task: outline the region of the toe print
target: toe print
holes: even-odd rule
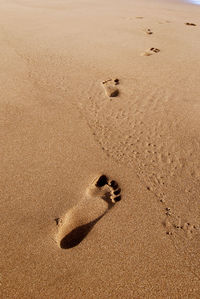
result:
[[[55,218],[54,220],[56,223],[56,225],[59,225],[60,218]]]
[[[115,203],[116,202],[117,202],[121,200],[121,196],[118,196],[113,199]]]
[[[121,189],[120,188],[112,193],[115,195],[119,195],[121,193]]]
[[[114,190],[118,188],[118,185],[116,181],[112,180],[109,184]]]
[[[119,83],[119,79],[115,79],[114,81],[115,85],[118,85]]]
[[[192,23],[186,22],[185,25],[192,26],[198,26],[194,23]]]
[[[102,187],[108,183],[108,180],[106,176],[105,175],[101,175],[103,176],[100,176],[96,183],[97,188],[98,187]]]
[[[108,183],[108,184],[110,188],[111,197],[112,203],[115,203],[121,200],[121,188],[119,188],[118,183],[115,181],[113,180]]]
[[[85,193],[82,200],[75,206],[66,213],[62,218],[58,218],[54,219],[58,227],[58,232],[56,238],[60,248],[67,249],[73,248],[78,245],[83,241],[94,226],[107,212],[110,209],[115,205],[115,203],[121,200],[121,190],[115,180],[109,180],[105,174],[101,175],[90,184]]]
[[[154,54],[155,53],[159,53],[160,51],[160,49],[152,47],[152,48],[149,49],[142,53],[141,56],[150,56]]]
[[[160,51],[160,50],[156,48],[152,48],[149,50],[155,53],[161,52]]]

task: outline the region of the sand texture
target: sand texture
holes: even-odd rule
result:
[[[200,298],[200,86],[200,7],[179,1],[137,0],[57,0],[0,0],[0,176],[0,204],[1,210],[0,233],[0,299],[38,298],[60,299],[69,298]]]

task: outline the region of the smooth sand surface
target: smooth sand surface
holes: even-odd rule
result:
[[[1,210],[0,233],[0,299],[25,298],[199,298],[200,294],[200,133],[200,7],[175,1],[113,0],[0,0],[0,82],[1,86],[0,101],[0,200]],[[93,180],[103,173],[120,184],[122,200],[107,209],[107,202],[100,197],[106,193],[102,188],[97,189]],[[62,249],[61,241],[72,229],[75,240],[89,222],[93,224],[77,245]],[[117,88],[119,93],[109,98],[103,82],[110,79],[110,89]],[[190,27],[187,22],[198,25]]]

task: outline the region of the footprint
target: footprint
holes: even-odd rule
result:
[[[121,200],[121,190],[118,185],[116,181],[108,179],[106,175],[101,175],[98,179],[94,180],[94,182],[88,187],[82,200],[75,206],[66,213],[63,218],[56,218],[56,222],[58,225],[58,232],[56,238],[56,240],[60,247],[64,249],[69,249],[74,247],[78,245],[88,234],[92,229],[97,222],[115,205],[115,203]]]
[[[113,79],[115,80],[109,79],[107,80],[102,82],[103,86],[104,86],[105,92],[108,97],[117,97],[119,94],[119,90],[117,86],[118,84],[119,86],[119,79]]]
[[[150,56],[154,54],[154,53],[158,53],[161,51],[157,48],[153,48],[153,47],[149,49],[142,53],[141,52],[141,56]]]
[[[152,33],[151,28],[150,30],[149,28],[144,31],[149,35],[153,34],[153,31]]]
[[[192,23],[186,22],[185,25],[192,26],[198,26],[194,23]]]

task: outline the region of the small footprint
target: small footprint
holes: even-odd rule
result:
[[[141,56],[150,56],[154,54],[155,53],[159,53],[160,51],[161,50],[157,48],[153,48],[153,47],[149,49],[142,53],[141,52]]]
[[[198,26],[194,23],[192,23],[186,22],[185,25],[192,26]]]
[[[115,203],[121,200],[121,190],[118,185],[116,181],[108,179],[106,175],[102,175],[97,179],[95,179],[93,183],[86,189],[85,195],[81,201],[75,206],[66,213],[63,218],[56,218],[55,220],[58,226],[58,230],[56,240],[60,247],[64,249],[69,249],[74,247],[81,243],[81,242],[88,234],[92,229],[97,222],[115,205]]]
[[[144,31],[149,35],[153,34],[153,31],[149,28]]]
[[[119,90],[117,86],[118,84],[119,86],[119,79],[109,79],[102,82],[102,83],[104,87],[106,95],[109,97],[117,97],[119,94]]]

